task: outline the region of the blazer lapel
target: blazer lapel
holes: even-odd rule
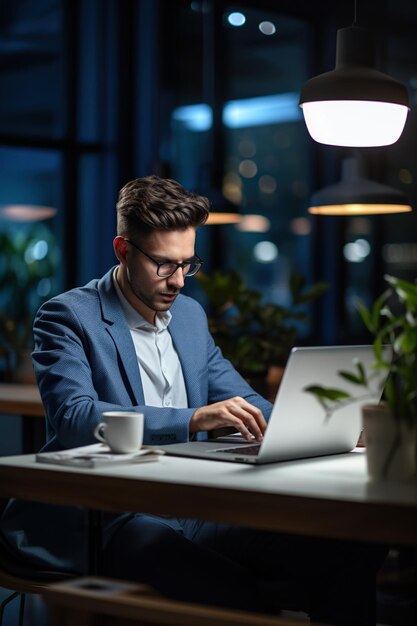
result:
[[[132,404],[144,404],[144,397],[142,384],[134,346],[128,326],[116,292],[113,283],[112,276],[115,268],[113,268],[98,282],[98,293],[101,305],[102,315],[103,321],[106,325],[106,329],[113,341],[116,349],[119,355],[119,362],[123,368],[130,388],[129,392],[132,399]]]
[[[199,354],[203,354],[203,350],[199,350],[200,337],[195,333],[191,332],[186,317],[181,314],[181,305],[177,300],[171,310],[172,314],[172,318],[168,327],[170,333],[181,364],[188,397],[188,406],[199,406],[202,401],[202,391],[201,384],[198,373],[199,371],[197,364]]]

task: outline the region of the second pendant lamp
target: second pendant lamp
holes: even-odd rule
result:
[[[317,191],[312,195],[308,211],[313,214],[330,215],[343,215],[347,216],[385,214],[392,213],[408,212],[412,209],[405,195],[400,191],[387,185],[366,178],[363,172],[363,166],[357,157],[343,159],[341,181],[335,184]]]

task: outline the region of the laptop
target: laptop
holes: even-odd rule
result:
[[[369,401],[378,402],[382,393],[380,389],[383,381],[383,374],[372,379],[376,396],[363,398],[334,411],[330,418],[326,421],[324,409],[315,396],[303,390],[313,384],[344,389],[354,396],[365,396],[363,388],[350,384],[338,375],[338,371],[343,370],[353,371],[355,359],[359,359],[368,371],[374,360],[373,347],[369,345],[354,346],[296,347],[291,351],[262,443],[246,442],[240,434],[209,440],[166,445],[162,447],[168,455],[181,456],[253,464],[262,464],[349,452],[356,446],[361,432],[361,406]]]

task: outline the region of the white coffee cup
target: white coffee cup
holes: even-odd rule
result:
[[[100,441],[107,444],[114,453],[133,453],[140,449],[143,441],[144,417],[143,413],[123,411],[102,412],[102,417],[103,421],[98,424],[94,430],[94,436]]]

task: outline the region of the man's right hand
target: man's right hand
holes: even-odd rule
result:
[[[248,442],[252,441],[254,436],[257,441],[262,441],[267,425],[266,421],[261,411],[241,397],[237,396],[232,398],[199,408],[193,414],[190,421],[190,433],[202,431],[208,431],[219,428],[230,426],[239,431]]]

